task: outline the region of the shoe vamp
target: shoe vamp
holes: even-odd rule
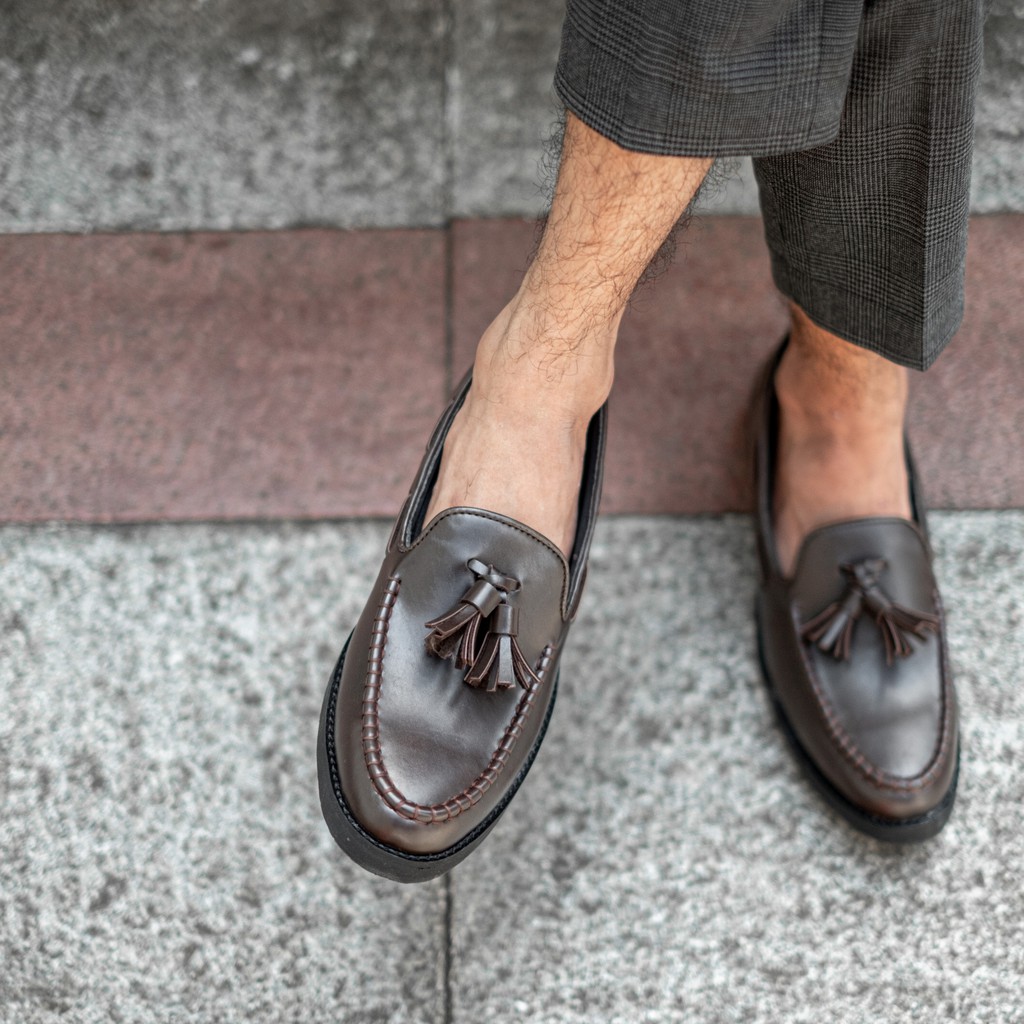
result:
[[[427,650],[425,623],[453,607],[474,580],[465,563],[473,556],[520,580],[523,588],[511,597],[520,611],[518,642],[528,663],[536,669],[544,648],[558,643],[561,631],[561,599],[564,574],[558,560],[531,538],[499,523],[475,522],[467,512],[440,522],[426,539],[407,554],[395,570],[401,584],[388,628],[378,706],[381,754],[392,781],[408,800],[425,806],[445,802],[474,783],[494,757],[526,694],[520,686],[492,692],[466,684],[465,672],[450,659],[440,659]],[[513,774],[531,747],[545,712],[554,670],[547,675],[502,773]]]
[[[942,643],[934,632],[908,638],[913,652],[888,664],[881,628],[866,609],[855,622],[849,659],[839,660],[810,644],[805,647],[826,707],[862,756],[879,769],[897,777],[912,778],[924,771],[936,755],[941,739],[944,694]],[[924,540],[910,523],[897,520],[862,520],[827,528],[808,538],[791,588],[799,619],[805,621],[842,597],[845,583],[839,566],[871,558],[883,558],[888,565],[880,580],[887,598],[917,612],[938,613],[934,581]]]
[[[421,673],[413,685],[385,676],[380,699],[380,737],[382,757],[392,780],[406,799],[421,805],[441,804],[470,787],[488,765],[515,713],[522,691],[475,692],[465,695],[459,691],[471,689],[461,680],[462,673],[439,671],[432,665],[432,671]]]
[[[826,707],[830,708],[840,729],[847,735],[857,750],[875,767],[897,777],[914,778],[926,770],[937,753],[941,737],[942,719],[941,650],[937,637],[914,642],[915,653],[888,666],[879,632],[869,623],[858,623],[849,660],[840,662],[812,647],[810,658]]]

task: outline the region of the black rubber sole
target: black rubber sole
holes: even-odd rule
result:
[[[956,765],[950,787],[940,803],[923,815],[907,818],[895,819],[873,815],[859,807],[839,792],[821,771],[801,743],[779,699],[768,668],[763,649],[760,602],[758,602],[755,613],[759,659],[762,675],[780,725],[805,774],[835,812],[856,829],[876,839],[895,844],[910,844],[922,842],[937,835],[948,821],[954,805],[959,774],[960,756],[959,738],[957,744]]]
[[[444,874],[461,862],[484,840],[523,782],[536,756],[549,724],[557,695],[558,673],[553,678],[551,699],[539,732],[526,760],[499,803],[480,824],[453,846],[433,854],[413,854],[385,844],[363,829],[350,810],[341,788],[335,745],[335,711],[342,670],[349,641],[346,641],[325,693],[317,741],[318,784],[322,812],[330,833],[342,851],[363,868],[392,881],[407,883],[428,881]]]

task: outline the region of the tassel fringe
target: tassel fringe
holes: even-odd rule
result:
[[[502,603],[492,617],[489,629],[475,662],[465,676],[465,681],[472,686],[494,692],[499,689],[507,689],[517,684],[528,690],[535,683],[540,683],[538,678],[526,660],[517,641],[518,625],[518,609]]]
[[[507,604],[507,595],[521,588],[518,580],[505,576],[477,559],[472,559],[467,564],[477,578],[457,604],[442,615],[426,623],[425,627],[431,631],[426,638],[426,646],[429,652],[442,659],[453,658],[457,667],[468,669],[464,680],[470,685],[491,692],[519,685],[528,690],[541,681],[526,659],[518,643],[518,609]],[[482,641],[479,640],[482,625],[486,619],[488,630]]]
[[[467,602],[461,602],[442,617],[426,623],[426,627],[432,630],[426,641],[428,649],[436,656],[443,659],[454,657],[458,666],[462,667],[472,659],[472,653],[475,649],[482,615],[478,608]]]
[[[876,614],[876,621],[881,629],[886,652],[887,664],[891,665],[896,657],[906,657],[913,653],[914,649],[909,642],[908,633],[924,639],[929,632],[938,633],[938,618],[930,614],[916,612],[896,603],[891,603],[888,607],[883,609]]]
[[[840,600],[834,602],[804,624],[800,633],[803,638],[840,661],[849,660],[855,623],[866,609],[880,628],[888,666],[897,658],[907,657],[915,651],[910,639],[911,634],[922,639],[938,630],[938,617],[929,613],[917,612],[890,600],[879,584],[878,578],[887,566],[884,559],[874,558],[840,566],[847,579],[847,588]]]
[[[487,579],[478,578],[456,606],[443,615],[424,624],[431,631],[426,640],[428,651],[443,659],[454,656],[458,667],[462,668],[474,662],[481,621],[492,613],[502,600],[502,592]]]
[[[850,655],[852,640],[855,624],[861,613],[862,607],[859,594],[848,594],[840,601],[834,602],[804,625],[802,631],[803,637],[816,645],[823,651],[830,654],[838,660],[847,660]]]

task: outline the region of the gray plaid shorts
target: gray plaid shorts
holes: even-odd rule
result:
[[[569,0],[555,85],[567,108],[594,129],[627,149],[674,156],[752,155],[776,285],[822,327],[908,367],[927,369],[958,329],[962,316],[975,92],[981,65],[983,0]]]

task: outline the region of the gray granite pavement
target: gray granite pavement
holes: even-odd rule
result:
[[[316,788],[315,737],[323,685],[344,631],[374,576],[371,553],[381,544],[380,527],[355,526],[310,528],[154,527],[115,530],[78,528],[0,531],[0,957],[0,1020],[5,1024],[145,1022],[308,1022],[325,1015],[342,1022],[434,1022],[443,1018],[444,882],[413,889],[396,887],[343,865],[320,817]]]
[[[4,0],[0,14],[0,231],[195,230],[322,226],[383,227],[440,225],[448,217],[532,216],[543,207],[538,168],[557,104],[551,87],[564,4],[545,0],[374,0],[166,0],[152,4],[88,0]],[[985,42],[986,64],[980,95],[972,196],[975,212],[1024,211],[1024,132],[1024,9],[1018,0],[990,0]],[[714,212],[752,212],[757,202],[747,175],[723,194]]]
[[[1011,1022],[1024,1020],[1024,904],[1019,871],[1024,855],[1024,512],[936,514],[933,525],[964,714],[965,761],[960,797],[948,829],[925,847],[898,852],[861,837],[831,816],[792,765],[760,687],[750,616],[754,554],[746,519],[621,518],[601,524],[585,606],[565,661],[553,728],[528,782],[484,847],[445,881],[401,888],[363,874],[335,851],[318,814],[313,753],[321,688],[377,568],[385,523],[2,528],[0,553],[0,1023],[149,1022],[555,1022]]]
[[[435,0],[393,0],[371,3],[342,0],[171,0],[155,4],[113,3],[108,0],[5,0],[0,17],[0,231],[211,230],[308,226],[383,227],[436,224],[443,218],[445,161],[444,130],[445,16]]]

